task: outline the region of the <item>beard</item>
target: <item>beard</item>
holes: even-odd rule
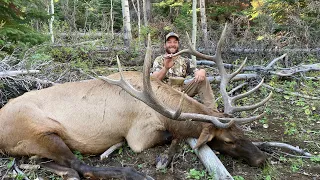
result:
[[[164,50],[166,50],[166,53],[170,54],[174,54],[178,52],[179,50],[179,48],[177,47],[172,48],[174,47],[168,47]]]

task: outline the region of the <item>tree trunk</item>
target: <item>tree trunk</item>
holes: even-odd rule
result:
[[[197,0],[193,0],[192,7],[192,28],[193,26],[192,31],[192,44],[195,49],[196,46],[196,41],[197,25],[197,14],[196,10],[197,4]],[[195,67],[196,65],[196,57],[194,56],[192,56],[192,62]]]
[[[63,13],[64,17],[68,24],[69,24],[70,28],[71,31],[75,31],[77,30],[76,23],[76,6],[77,0],[74,0],[73,3],[73,11],[70,7],[72,6],[71,2],[69,5],[69,0],[64,0],[66,1],[60,1],[61,5],[60,6]]]
[[[113,0],[111,0],[110,5],[110,21],[111,27],[110,31],[111,29],[111,35],[113,39],[114,37],[114,32],[113,27],[114,29],[114,24],[113,9]]]
[[[54,1],[52,0],[50,0],[50,5],[48,9],[49,11],[49,15],[51,15],[51,17],[49,23],[49,33],[51,37],[51,42],[54,43],[54,38],[53,29],[54,13]]]
[[[78,1],[79,0],[74,0],[73,5],[72,20],[73,25],[74,29],[74,31],[77,31],[76,18],[76,5]]]
[[[125,46],[130,47],[131,40],[132,38],[131,29],[130,14],[128,0],[122,0],[122,6],[123,22],[123,28],[124,38],[124,42]]]
[[[134,8],[137,15],[138,21],[138,44],[139,42],[138,46],[140,50],[141,35],[141,25],[140,10],[140,5],[139,0],[135,0],[137,1],[137,3],[135,6],[134,0],[131,0]]]
[[[148,2],[145,2],[149,0],[143,0],[143,14],[144,26],[147,27],[148,25],[148,19],[147,16],[148,18],[147,13],[147,4],[146,3]]]
[[[203,41],[205,45],[205,53],[208,53],[209,51],[208,35],[207,32],[207,21],[205,9],[205,0],[200,0],[200,9],[201,23],[201,27],[203,34]]]
[[[152,8],[151,4],[151,0],[144,0],[145,2],[145,4],[146,8],[145,6],[146,10],[146,20],[148,23],[151,19],[151,8]]]

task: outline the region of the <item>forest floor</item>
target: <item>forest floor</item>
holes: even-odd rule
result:
[[[228,156],[218,155],[219,158],[235,180],[291,180],[295,179],[304,180],[315,180],[320,179],[320,104],[319,100],[311,100],[293,96],[289,96],[279,93],[275,93],[272,99],[268,104],[266,108],[267,114],[262,120],[254,122],[244,127],[246,135],[253,141],[265,141],[282,142],[296,146],[316,156],[310,159],[298,157],[290,157],[287,153],[288,151],[275,148],[267,149],[268,157],[268,162],[262,167],[252,167],[241,160],[234,159]],[[155,160],[158,155],[166,151],[169,145],[159,146],[145,150],[141,153],[134,153],[126,144],[121,148],[110,155],[108,159],[100,161],[98,156],[76,155],[86,163],[95,166],[121,166],[132,167],[158,180],[212,179],[191,148],[185,142],[181,142],[178,152],[174,157],[173,161],[169,167],[158,171],[155,166]],[[12,175],[11,165],[13,159],[5,155],[0,155],[0,179],[13,179],[6,176]],[[35,179],[40,176],[46,179],[61,179],[61,178],[43,169],[21,170],[31,179]],[[311,84],[312,88],[305,89],[305,86],[300,86],[301,82],[293,89],[304,91],[314,91],[310,93],[319,97],[320,93],[319,84]],[[21,158],[19,157],[14,160],[19,164],[34,164],[34,161],[25,157]],[[283,89],[290,85],[284,84]]]

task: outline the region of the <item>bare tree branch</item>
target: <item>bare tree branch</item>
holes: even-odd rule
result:
[[[266,67],[266,69],[268,69],[272,68],[274,64],[278,61],[283,59],[283,58],[287,57],[287,54],[286,53],[281,56],[276,58],[269,63]]]
[[[291,150],[298,153],[303,155],[306,156],[310,157],[313,155],[311,154],[307,152],[306,152],[298,147],[295,147],[289,144],[278,142],[253,142],[253,144],[257,146],[262,148],[265,147],[277,147],[286,149]]]
[[[320,100],[320,97],[314,97],[306,95],[301,94],[296,92],[292,92],[286,91],[282,89],[273,87],[265,83],[262,85],[267,88],[275,91],[279,93],[283,93],[289,95],[301,97],[314,100]]]
[[[21,70],[17,71],[10,71],[0,72],[0,78],[14,76],[20,75],[31,74],[38,73],[41,71],[37,70]]]

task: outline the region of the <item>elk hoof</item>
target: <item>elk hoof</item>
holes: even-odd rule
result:
[[[156,159],[156,168],[159,169],[163,169],[165,168],[169,165],[170,161],[169,163],[169,158],[167,154],[163,154],[165,155],[159,155]]]

